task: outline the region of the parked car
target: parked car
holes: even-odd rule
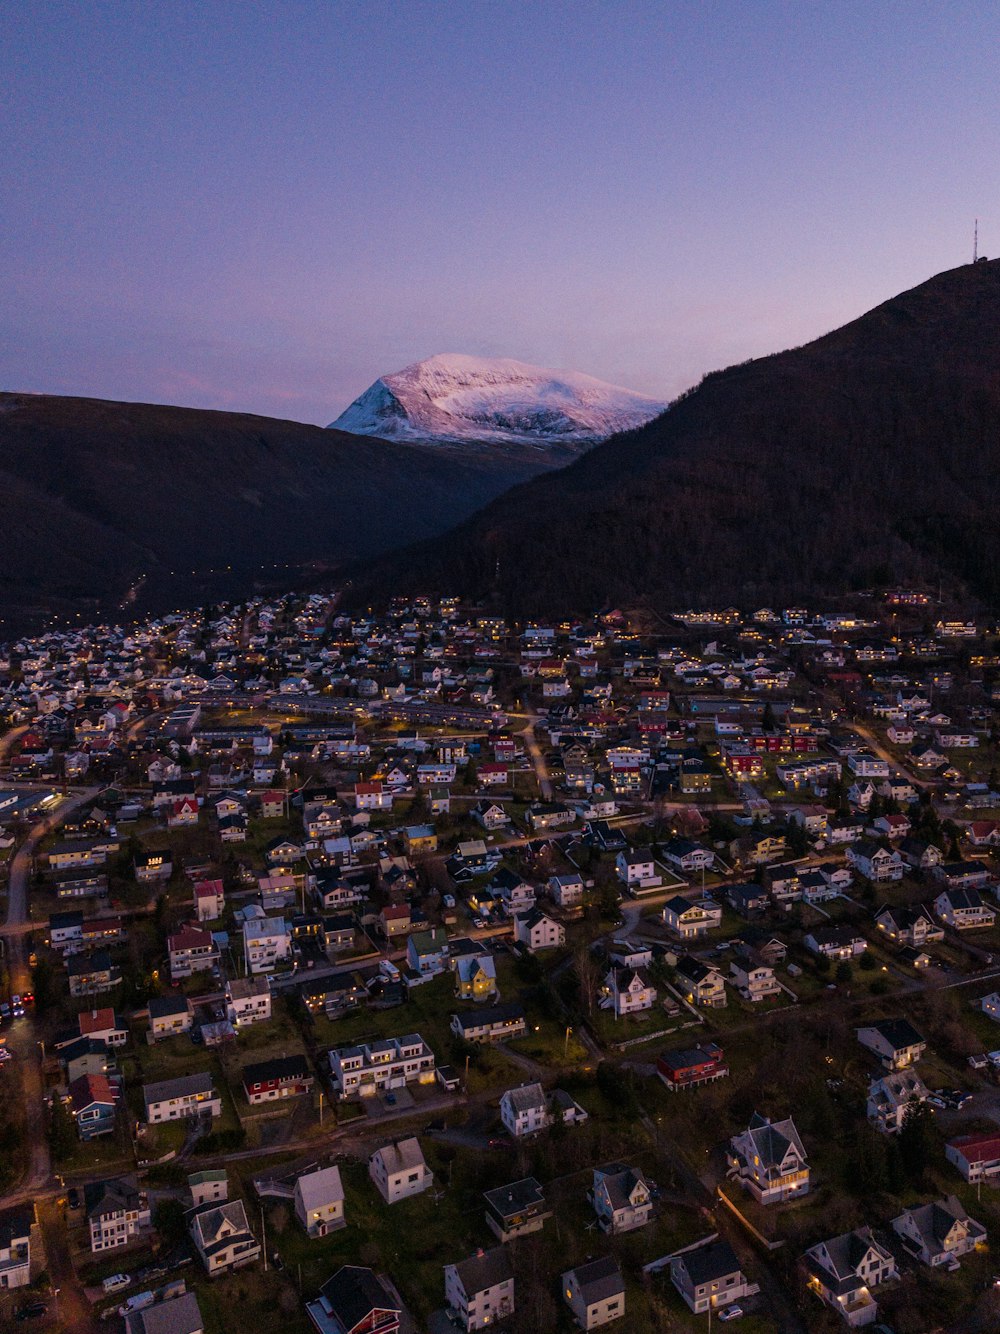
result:
[[[742,1308],[735,1304],[723,1309],[719,1314],[719,1320],[725,1322],[734,1320],[740,1318],[743,1314]]]
[[[72,1186],[68,1192],[67,1198],[70,1209],[77,1209],[80,1205],[80,1194],[78,1188]]]
[[[102,1282],[103,1291],[108,1294],[121,1290],[129,1285],[131,1281],[126,1274],[117,1273],[105,1278]]]
[[[38,1318],[45,1315],[47,1311],[47,1306],[41,1302],[35,1302],[18,1309],[15,1314],[15,1320],[21,1321]]]

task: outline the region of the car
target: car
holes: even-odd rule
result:
[[[388,1091],[385,1095],[384,1100],[387,1105],[394,1106],[397,1100],[394,1092]]]
[[[1,1064],[13,1059],[13,1054],[5,1047],[0,1046],[0,1064]]]
[[[969,1092],[965,1092],[958,1095],[953,1098],[953,1105],[956,1110],[961,1110],[971,1099],[973,1095]]]
[[[105,1278],[102,1282],[103,1293],[110,1294],[128,1286],[131,1281],[127,1275],[122,1273],[117,1273]]]
[[[985,1054],[978,1054],[976,1055],[970,1055],[967,1059],[968,1065],[974,1069],[985,1069],[989,1063],[988,1058]]]
[[[80,1193],[77,1187],[71,1187],[68,1192],[68,1202],[70,1209],[77,1209],[80,1205]]]
[[[947,1109],[948,1105],[940,1096],[932,1095],[926,1099],[927,1104],[933,1108],[940,1110],[944,1110]]]
[[[735,1304],[720,1310],[718,1318],[721,1321],[726,1322],[738,1319],[743,1315],[743,1311],[740,1306]]]
[[[45,1315],[48,1309],[45,1303],[39,1302],[35,1302],[18,1309],[15,1314],[15,1319],[21,1321],[38,1318]]]

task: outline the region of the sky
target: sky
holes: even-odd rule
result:
[[[377,377],[441,351],[504,357],[579,370],[668,400],[712,369],[809,340],[940,271],[971,260],[974,217],[980,217],[980,253],[1000,253],[1000,6],[962,1],[659,0],[322,2],[33,0],[0,8],[4,74],[0,82],[0,388],[242,410],[327,424]]]

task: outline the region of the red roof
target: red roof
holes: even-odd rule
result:
[[[205,897],[223,895],[224,891],[223,882],[220,878],[196,883],[195,888],[195,897]]]
[[[74,1112],[79,1112],[96,1102],[114,1105],[116,1100],[114,1090],[107,1076],[99,1074],[89,1074],[78,1077],[68,1088]]]
[[[212,940],[211,933],[191,924],[184,924],[179,931],[168,937],[168,950],[172,953],[177,951],[210,946]]]
[[[960,1137],[949,1142],[949,1147],[957,1149],[968,1162],[973,1163],[1000,1158],[1000,1134],[983,1133],[983,1134]]]
[[[392,920],[409,920],[411,915],[409,907],[390,905],[383,908],[382,913],[383,919],[387,921]]]
[[[382,784],[381,780],[366,782],[359,782],[355,784],[355,795],[377,795],[382,793]]]
[[[283,803],[287,794],[284,790],[268,790],[263,793],[262,802],[269,804],[274,803]]]
[[[114,1029],[118,1026],[113,1008],[108,1007],[100,1009],[82,1012],[79,1016],[79,1027],[81,1036],[87,1036],[93,1033]]]

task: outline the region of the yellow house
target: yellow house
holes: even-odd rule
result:
[[[495,965],[493,958],[485,955],[461,957],[456,962],[456,996],[460,999],[470,999],[476,1001],[483,1001],[496,998],[498,993]]]
[[[411,855],[436,852],[438,846],[436,830],[430,825],[419,825],[408,827],[404,830],[407,852]]]

